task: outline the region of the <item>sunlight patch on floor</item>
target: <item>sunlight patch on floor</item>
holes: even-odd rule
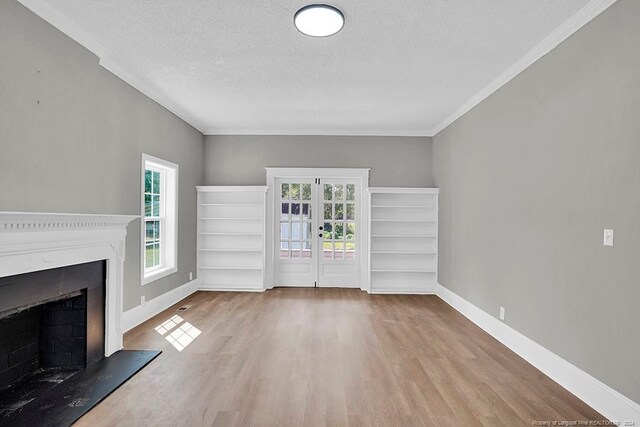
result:
[[[165,337],[178,351],[181,351],[189,345],[196,338],[201,334],[200,330],[188,322],[184,322],[180,327],[176,329],[169,335]]]
[[[176,326],[181,323],[184,319],[177,315],[174,315],[169,319],[165,321],[159,325],[155,327],[155,329],[159,334],[164,336],[164,335]]]

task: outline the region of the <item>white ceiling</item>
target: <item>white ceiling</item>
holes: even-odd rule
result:
[[[434,134],[548,51],[615,0],[340,0],[331,3],[343,11],[346,21],[344,29],[336,35],[321,39],[304,36],[293,27],[294,12],[313,1],[295,0],[188,0],[19,0],[28,7],[100,56],[102,64],[206,134],[428,135]]]

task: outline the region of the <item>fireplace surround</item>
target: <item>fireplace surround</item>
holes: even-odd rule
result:
[[[71,422],[91,407],[68,409],[69,390],[82,393],[94,404],[157,356],[158,352],[123,352],[121,320],[122,314],[123,269],[126,227],[137,216],[30,213],[0,212],[0,397],[3,413],[0,422],[11,420],[24,421],[32,416],[47,417],[64,423]],[[89,392],[97,383],[97,388],[104,393],[93,395]]]
[[[0,212],[0,279],[23,274],[98,261],[104,261],[104,299],[105,303],[104,324],[104,356],[108,356],[121,349],[123,344],[121,322],[122,313],[123,271],[126,231],[127,224],[139,216],[75,214]],[[25,294],[25,303],[30,298],[28,288],[18,287],[16,291]]]

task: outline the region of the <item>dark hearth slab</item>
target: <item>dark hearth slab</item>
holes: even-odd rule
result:
[[[69,426],[137,373],[159,355],[161,351],[131,350],[122,350],[78,372],[67,380],[52,388],[46,393],[5,417],[0,418],[0,425],[23,426]]]

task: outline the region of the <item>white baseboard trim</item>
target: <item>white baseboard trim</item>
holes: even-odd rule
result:
[[[263,288],[242,288],[220,287],[213,286],[211,285],[204,284],[199,286],[197,290],[202,291],[208,291],[231,292],[263,292],[266,290]]]
[[[165,310],[198,290],[199,280],[195,279],[182,285],[143,304],[126,311],[123,314],[121,323],[123,332],[127,332],[142,323]]]
[[[437,292],[434,290],[409,290],[395,289],[393,290],[372,290],[368,291],[369,294],[376,295],[437,295]]]
[[[640,405],[606,385],[582,370],[500,321],[438,283],[437,288],[437,295],[445,302],[535,367],[611,421],[618,422],[632,421],[640,426]]]

